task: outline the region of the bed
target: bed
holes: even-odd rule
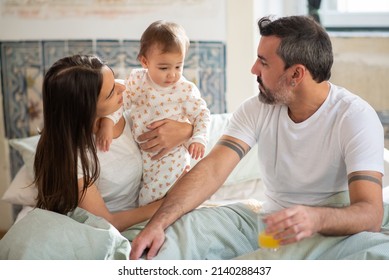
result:
[[[385,215],[380,233],[362,233],[351,236],[327,237],[317,235],[298,243],[282,247],[277,252],[270,252],[257,248],[257,213],[260,211],[264,188],[257,168],[258,164],[256,155],[258,147],[254,146],[228,178],[223,186],[197,209],[185,215],[166,230],[166,240],[156,259],[319,259],[389,259],[389,206],[385,205]],[[26,187],[32,180],[32,170],[33,158],[38,136],[26,138],[10,140],[9,144],[21,154],[24,163],[1,199],[16,205],[23,205],[22,209],[16,218],[15,223],[0,242],[0,259],[127,259],[131,248],[131,241],[144,226],[145,222],[132,227],[123,232],[119,232],[105,220],[95,216],[82,209],[78,208],[67,216],[40,209],[34,209],[36,191],[35,187]],[[219,138],[228,122],[231,114],[212,114],[207,153]],[[340,208],[347,203],[347,193],[343,193],[330,198],[325,204]],[[384,176],[384,201],[389,202],[389,183]],[[389,173],[389,151],[385,149],[385,173]]]

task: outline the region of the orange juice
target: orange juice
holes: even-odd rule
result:
[[[274,239],[273,235],[270,234],[266,234],[265,231],[262,231],[258,236],[258,243],[259,247],[264,248],[277,250],[280,246],[279,241],[280,240]]]

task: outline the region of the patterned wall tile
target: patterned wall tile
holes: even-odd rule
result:
[[[201,69],[199,73],[199,84],[200,82],[199,88],[201,93],[203,97],[206,101],[208,107],[212,113],[226,113],[226,105],[225,94],[220,94],[220,92],[225,93],[225,74],[224,70],[218,69],[213,69],[209,68],[207,69]]]
[[[198,59],[199,77],[199,86],[200,90],[207,100],[209,98],[208,106],[212,113],[226,113],[225,87],[226,81],[225,75],[226,71],[225,66],[225,45],[218,42],[199,42],[198,54],[197,59]]]
[[[129,40],[99,40],[95,41],[89,40],[49,40],[51,41],[0,42],[0,56],[1,82],[3,95],[6,135],[9,139],[25,137],[37,134],[37,128],[41,128],[43,115],[41,98],[41,90],[43,75],[54,62],[60,58],[72,54],[82,53],[89,54],[97,54],[111,66],[119,78],[125,78],[126,74],[133,68],[140,67],[137,57],[139,48],[139,41]],[[212,113],[222,113],[226,112],[225,89],[225,45],[221,42],[214,42],[192,41],[185,61],[184,76],[198,86],[202,95],[207,102],[209,108]],[[12,148],[10,152],[11,164],[11,175],[14,176],[22,164],[21,158]]]
[[[200,68],[205,69],[211,68],[212,69],[224,69],[225,67],[225,49],[224,44],[220,44],[219,42],[200,42],[199,45],[199,52],[198,59],[199,63],[198,63]]]
[[[59,59],[68,55],[77,54],[91,54],[95,53],[93,46],[93,40],[79,40],[77,41],[42,41],[43,58],[44,70],[45,73],[50,68],[53,63]]]
[[[44,66],[44,72],[46,73],[47,71],[55,61],[62,57],[66,56],[67,52],[66,53],[65,42],[63,41],[42,41],[43,60],[42,62]]]
[[[98,40],[96,43],[96,53],[101,59],[105,61],[113,68],[120,67],[122,63],[122,45],[120,41],[116,40]]]
[[[30,136],[32,132],[31,125],[36,126],[35,119],[30,115],[31,111],[35,117],[35,110],[39,111],[39,105],[36,105],[35,101],[40,99],[39,92],[36,81],[39,81],[39,77],[43,67],[42,60],[42,51],[40,42],[0,42],[1,59],[2,81],[1,81],[3,96],[4,119],[5,123],[6,135],[9,138],[20,138]],[[21,158],[14,149],[10,149],[11,167],[11,175],[13,176],[22,164]]]
[[[140,63],[137,58],[140,47],[140,43],[139,41],[129,40],[125,40],[123,43],[123,49],[122,47],[124,58],[124,62],[123,66],[132,68],[139,67],[140,67]]]
[[[195,68],[199,67],[199,42],[193,41],[191,41],[190,44],[188,52],[186,56],[185,63],[185,67],[188,68]]]
[[[94,42],[91,40],[72,40],[68,41],[65,41],[65,50],[67,51],[67,55],[80,54],[94,54],[95,52]]]

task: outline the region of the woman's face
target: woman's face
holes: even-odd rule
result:
[[[109,67],[105,66],[102,68],[103,78],[103,84],[98,98],[97,107],[97,118],[103,117],[111,114],[118,110],[123,104],[123,99],[122,94],[126,87],[122,84],[115,82],[113,71]]]

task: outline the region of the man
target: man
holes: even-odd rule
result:
[[[258,141],[261,175],[267,188],[265,210],[269,214],[266,219],[268,232],[278,232],[275,237],[281,240],[281,244],[290,244],[319,233],[326,235],[347,235],[365,231],[379,232],[383,215],[382,191],[383,159],[384,140],[382,126],[373,108],[360,98],[346,90],[329,82],[333,60],[331,41],[324,29],[312,19],[302,16],[292,16],[275,20],[265,17],[258,21],[261,37],[257,52],[258,57],[251,70],[259,84],[259,95],[246,100],[233,115],[229,126],[212,151],[175,185],[166,197],[161,207],[132,244],[131,258],[136,259],[148,248],[147,259],[155,256],[164,241],[164,230],[177,219],[200,204],[219,188],[234,168],[254,144]],[[349,205],[341,208],[322,207],[331,196],[349,191]]]

